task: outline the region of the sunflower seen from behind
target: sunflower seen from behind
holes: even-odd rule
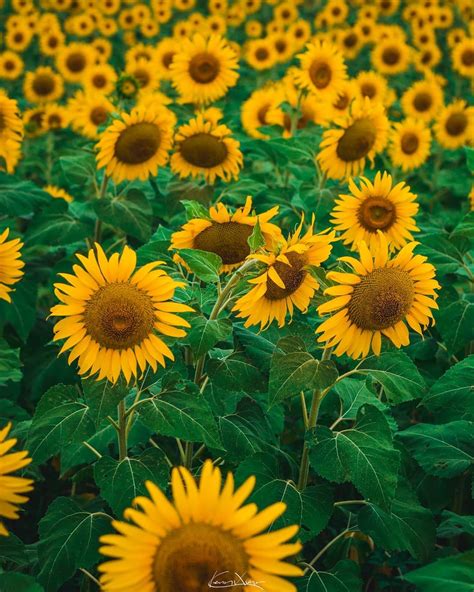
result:
[[[345,245],[357,246],[362,239],[373,249],[379,243],[378,231],[383,232],[391,249],[398,249],[408,242],[413,240],[412,232],[419,231],[414,219],[419,207],[416,201],[416,196],[403,181],[394,186],[392,176],[386,172],[377,172],[373,182],[361,176],[359,188],[352,178],[348,181],[350,194],[340,195],[332,212],[331,222],[336,230],[342,232],[340,237]]]
[[[303,572],[300,568],[284,560],[299,552],[302,544],[289,542],[298,533],[298,526],[294,525],[266,532],[287,509],[283,502],[274,503],[259,512],[256,504],[244,504],[257,483],[255,477],[249,477],[240,487],[236,487],[232,472],[224,480],[221,471],[209,460],[204,463],[198,482],[185,467],[173,468],[171,479],[173,502],[169,501],[154,483],[146,481],[148,495],[135,498],[132,507],[125,510],[124,517],[127,521],[114,521],[113,525],[117,533],[101,537],[100,553],[110,559],[99,566],[101,586],[104,592],[122,591],[161,592],[194,592],[208,589],[212,581],[217,588],[218,574],[249,579],[264,587],[265,592],[296,592],[296,587],[286,578],[301,576]]]
[[[335,231],[313,234],[314,220],[306,232],[302,235],[303,219],[295,232],[288,240],[277,241],[270,252],[254,254],[249,256],[265,265],[263,271],[247,282],[251,287],[248,292],[238,299],[233,309],[237,317],[245,319],[245,326],[259,325],[262,330],[266,328],[275,320],[280,328],[285,324],[287,316],[292,317],[295,308],[303,312],[307,310],[315,291],[319,288],[319,284],[312,274],[310,269],[317,267],[329,257],[332,247],[331,243],[335,237]]]
[[[430,154],[431,140],[431,133],[429,128],[423,120],[408,118],[400,122],[393,124],[390,136],[388,151],[392,164],[401,168],[404,172],[416,169],[425,163]]]
[[[390,259],[385,235],[379,231],[379,244],[370,249],[364,241],[359,242],[359,259],[352,257],[340,257],[340,261],[352,267],[350,271],[329,271],[326,278],[336,284],[326,289],[325,294],[333,298],[318,307],[318,313],[324,315],[330,313],[334,313],[318,327],[316,332],[320,334],[318,341],[327,347],[334,347],[334,353],[338,356],[345,354],[355,359],[367,356],[371,349],[376,355],[380,354],[383,335],[399,348],[410,343],[409,327],[421,335],[429,325],[434,323],[432,310],[438,308],[436,302],[439,285],[435,278],[435,268],[428,262],[426,257],[412,253],[418,243],[411,241]]]
[[[28,451],[8,452],[16,445],[17,441],[15,438],[7,439],[11,428],[11,424],[7,424],[4,428],[0,429],[0,535],[8,536],[8,531],[1,520],[4,519],[18,519],[19,505],[28,501],[28,498],[24,495],[33,489],[33,480],[11,475],[14,471],[17,471],[29,465],[32,459],[28,457]]]
[[[20,250],[24,244],[18,238],[7,241],[9,234],[9,228],[6,228],[0,235],[0,300],[11,302],[10,292],[13,290],[12,286],[18,282],[22,277],[24,273],[23,271],[24,263],[21,259]]]
[[[233,213],[222,203],[209,207],[209,217],[194,218],[185,223],[179,231],[173,232],[170,249],[177,250],[187,248],[199,249],[217,254],[222,260],[221,272],[228,272],[244,263],[250,252],[248,240],[258,222],[267,247],[271,247],[272,243],[281,239],[281,232],[279,228],[269,221],[278,213],[280,207],[276,206],[258,215],[252,213],[252,198],[248,196],[244,206],[236,209]]]
[[[189,306],[173,301],[175,290],[185,284],[176,281],[160,268],[163,262],[159,261],[148,263],[136,271],[136,253],[126,246],[120,255],[116,252],[108,258],[99,244],[86,255],[76,254],[81,264],[74,265],[72,274],[60,274],[66,283],[55,283],[55,293],[60,302],[51,309],[51,316],[62,317],[54,326],[54,341],[65,340],[59,354],[69,350],[68,364],[78,360],[79,375],[96,375],[97,381],[106,378],[115,384],[120,374],[128,381],[141,375],[149,364],[155,372],[158,364],[164,367],[166,363],[165,359],[174,360],[172,352],[163,340],[163,336],[182,338],[189,323],[176,313],[193,312]]]

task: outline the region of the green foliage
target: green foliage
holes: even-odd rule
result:
[[[470,551],[462,554],[456,555],[438,560],[428,565],[415,570],[404,576],[406,580],[417,586],[420,592],[471,592],[474,585],[474,552]]]

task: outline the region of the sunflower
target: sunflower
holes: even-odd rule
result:
[[[393,75],[401,73],[407,70],[410,62],[411,51],[409,46],[401,39],[389,37],[378,42],[372,50],[371,57],[373,67],[382,74],[387,75]]]
[[[36,70],[27,72],[23,84],[23,90],[25,98],[32,103],[43,103],[51,101],[55,101],[61,97],[64,91],[63,78],[55,72],[48,66],[39,66]]]
[[[24,125],[19,113],[17,101],[8,97],[4,91],[0,89],[0,171],[5,167],[8,173],[13,173],[21,154],[21,145],[24,133]]]
[[[435,269],[424,256],[412,254],[417,242],[408,243],[393,258],[389,259],[386,237],[379,231],[379,243],[377,247],[370,250],[363,240],[359,246],[360,260],[352,257],[341,257],[340,261],[346,262],[352,267],[353,272],[330,271],[326,277],[338,284],[325,290],[325,294],[335,297],[317,308],[319,315],[338,311],[319,326],[316,331],[320,335],[317,341],[325,343],[325,347],[336,347],[334,353],[339,356],[345,353],[353,358],[366,357],[371,349],[378,356],[380,352],[382,334],[386,337],[398,348],[410,344],[409,332],[405,322],[415,331],[420,334],[430,323],[434,323],[432,309],[437,309],[435,290],[440,287],[435,279]]]
[[[185,332],[181,327],[189,327],[189,323],[175,313],[193,311],[188,305],[172,301],[175,290],[184,285],[174,280],[161,269],[155,269],[164,263],[157,261],[149,263],[136,271],[136,253],[126,246],[121,255],[115,253],[108,259],[100,245],[96,244],[89,252],[87,257],[76,254],[82,265],[73,265],[74,274],[60,274],[68,283],[55,283],[55,295],[62,302],[51,309],[51,316],[64,317],[54,325],[54,341],[66,339],[60,351],[71,350],[68,359],[69,365],[78,358],[79,374],[97,375],[97,381],[106,378],[115,384],[121,372],[128,381],[145,371],[148,363],[156,372],[157,363],[164,367],[166,358],[173,360],[174,356],[166,344],[155,333],[180,338],[185,336]]]
[[[418,231],[414,218],[418,210],[416,195],[411,192],[409,187],[403,182],[393,186],[393,180],[390,174],[377,172],[373,183],[367,178],[361,177],[360,187],[350,178],[349,183],[350,195],[341,195],[332,212],[331,222],[335,229],[342,232],[340,237],[345,245],[349,245],[353,248],[357,246],[361,240],[365,241],[370,248],[375,248],[378,241],[378,231],[383,232],[391,249],[398,249],[413,239],[412,231]]]
[[[453,68],[462,76],[471,80],[474,76],[474,38],[466,36],[455,45],[452,51],[452,58]]]
[[[443,103],[443,93],[441,88],[434,79],[430,78],[416,82],[404,93],[401,99],[401,106],[406,116],[421,119],[427,122],[431,121],[435,117],[442,107]]]
[[[474,139],[474,107],[467,105],[465,101],[461,100],[457,100],[446,107],[442,109],[434,125],[434,132],[438,141],[444,148],[451,149],[455,149],[469,143],[472,143]]]
[[[179,44],[174,38],[166,38],[159,42],[155,49],[154,60],[153,60],[160,79],[166,80],[171,79],[171,72],[170,67],[175,55],[179,49]]]
[[[24,24],[19,27],[14,29],[10,29],[5,33],[4,40],[6,47],[9,49],[20,53],[26,50],[32,41],[33,35],[32,31],[27,27]]]
[[[350,59],[354,59],[359,53],[364,42],[358,26],[354,26],[346,29],[339,30],[337,36],[337,43],[345,58]]]
[[[152,92],[152,91],[156,90],[159,85],[159,78],[154,63],[143,58],[140,58],[135,61],[128,64],[125,70],[125,74],[133,77],[138,81],[140,88],[144,91]]]
[[[202,115],[198,116],[179,128],[175,137],[175,151],[171,158],[171,170],[182,178],[189,176],[196,177],[202,174],[209,184],[213,184],[218,177],[226,181],[237,178],[243,163],[243,158],[240,148],[240,143],[231,137],[231,130],[223,124],[217,125],[210,121],[205,121]]]
[[[331,104],[333,111],[332,118],[336,120],[342,116],[349,114],[352,103],[355,99],[360,99],[361,95],[358,84],[353,80],[346,80],[343,85],[337,97],[333,99]]]
[[[207,40],[201,34],[196,34],[190,39],[184,39],[180,47],[174,56],[170,67],[172,83],[184,101],[203,104],[214,101],[224,96],[229,88],[236,84],[238,77],[237,69],[238,63],[235,53],[221,36],[211,35]]]
[[[416,169],[426,162],[430,154],[431,135],[430,130],[424,121],[408,118],[403,121],[394,124],[390,136],[390,141],[388,151],[393,164],[400,167],[404,171]]]
[[[376,154],[383,150],[387,141],[389,122],[383,106],[379,103],[373,103],[366,97],[365,99],[353,101],[350,114],[334,122],[339,125],[339,129],[331,129],[324,132],[317,160],[323,171],[331,178],[339,179],[357,175],[364,170],[367,157],[372,163]]]
[[[248,135],[255,138],[268,139],[267,135],[258,130],[260,127],[272,125],[272,123],[276,118],[274,111],[279,118],[283,118],[283,113],[279,106],[284,99],[284,93],[279,85],[272,85],[255,91],[242,105],[241,118],[243,128]]]
[[[22,477],[18,477],[10,475],[13,471],[20,470],[29,464],[32,460],[28,456],[28,451],[20,451],[7,454],[8,452],[18,441],[14,438],[6,440],[11,427],[10,423],[0,430],[0,518],[17,519],[19,510],[18,505],[24,503],[29,500],[24,494],[33,490],[33,481]],[[0,535],[7,536],[9,534],[4,524],[0,520]]]
[[[7,50],[0,54],[0,78],[8,80],[15,80],[22,74],[24,67],[24,63],[21,57],[16,53],[12,51]]]
[[[253,287],[244,295],[238,299],[233,308],[239,318],[246,318],[245,326],[260,325],[261,330],[267,328],[275,319],[278,323],[278,327],[282,327],[288,314],[291,318],[295,307],[302,312],[306,311],[315,292],[320,286],[311,273],[311,268],[317,267],[329,257],[332,248],[331,243],[334,239],[335,235],[334,231],[313,234],[314,220],[305,234],[301,236],[303,222],[303,218],[295,233],[287,240],[283,240],[276,244],[271,252],[262,254],[254,254],[250,256],[265,265],[265,271],[247,282]]]
[[[43,190],[54,198],[58,199],[62,199],[69,203],[73,201],[73,197],[63,189],[59,187],[52,185],[48,185],[43,188]]]
[[[82,81],[83,86],[86,93],[95,92],[103,93],[103,94],[108,95],[114,90],[117,79],[117,75],[113,67],[108,64],[98,64],[93,66],[92,66],[85,71]]]
[[[214,253],[221,257],[223,264],[220,272],[227,272],[241,265],[250,253],[250,247],[247,241],[258,221],[265,243],[266,247],[270,248],[273,242],[282,239],[280,229],[270,221],[278,212],[280,207],[276,206],[259,215],[252,214],[252,198],[248,195],[245,205],[231,213],[225,205],[221,203],[209,208],[209,218],[193,218],[183,225],[182,229],[172,234],[170,249],[194,248]]]
[[[278,54],[270,38],[261,39],[251,40],[245,48],[245,58],[248,64],[255,70],[260,71],[272,68],[278,62]]]
[[[9,294],[12,290],[11,286],[19,281],[25,272],[21,271],[25,264],[20,258],[21,256],[20,250],[24,244],[18,238],[7,241],[9,233],[9,228],[6,228],[0,235],[0,298],[11,303],[11,299]]]
[[[45,106],[41,106],[35,108],[24,111],[22,115],[24,124],[24,128],[26,136],[31,138],[39,136],[46,132],[47,130],[44,119],[45,111]]]
[[[43,55],[50,56],[55,56],[60,50],[63,46],[65,41],[65,36],[60,29],[54,28],[53,30],[47,31],[43,33],[39,36],[39,40],[40,50]]]
[[[301,87],[309,90],[315,93],[321,98],[331,99],[336,98],[343,88],[343,83],[347,77],[346,70],[346,66],[343,58],[336,46],[324,41],[317,40],[313,43],[309,43],[306,47],[306,51],[298,56],[300,63],[300,69],[296,77],[297,82]]]
[[[299,552],[302,544],[287,542],[298,533],[298,525],[288,526],[267,532],[275,520],[285,512],[287,506],[282,502],[274,503],[260,512],[255,504],[243,505],[255,486],[256,480],[254,476],[249,477],[239,488],[235,489],[233,473],[228,472],[224,484],[220,470],[208,459],[203,465],[199,484],[185,467],[172,468],[171,485],[174,503],[170,503],[158,487],[148,480],[145,484],[150,497],[141,496],[134,499],[132,507],[125,510],[124,517],[134,523],[114,521],[113,525],[118,533],[102,536],[100,553],[111,559],[99,566],[103,592],[112,592],[120,589],[147,592],[166,592],[207,590],[215,579],[218,586],[216,574],[242,577],[264,585],[266,592],[296,592],[296,587],[281,576],[302,576],[301,568],[282,560]]]
[[[89,44],[75,42],[65,46],[61,47],[60,51],[56,54],[56,65],[59,71],[68,82],[80,82],[86,70],[96,62],[96,52]]]
[[[284,63],[288,61],[292,58],[295,48],[294,44],[291,38],[288,34],[284,33],[269,35],[269,39],[273,44],[273,46],[277,55],[277,62]]]
[[[68,109],[64,106],[60,105],[56,103],[49,103],[44,107],[43,124],[46,130],[53,130],[64,129],[69,125],[70,121],[70,114]]]
[[[421,72],[425,72],[429,74],[432,70],[434,68],[438,65],[442,58],[442,53],[438,46],[434,43],[422,48],[419,53],[415,56],[414,63],[416,68]]]
[[[349,7],[344,0],[330,0],[326,5],[324,12],[325,18],[326,16],[327,25],[331,26],[337,24],[342,24],[346,20],[349,11]]]
[[[120,119],[115,119],[105,131],[97,145],[98,150],[97,161],[99,168],[106,167],[106,173],[112,177],[117,183],[125,180],[146,179],[151,175],[156,175],[159,166],[164,165],[168,159],[168,153],[172,145],[173,121],[169,114],[169,110],[158,105],[145,109],[138,107],[134,108],[130,114],[123,113]]]
[[[355,79],[356,82],[359,87],[360,93],[363,97],[367,97],[375,102],[380,102],[385,104],[389,89],[387,81],[383,76],[373,71],[360,71]]]
[[[96,140],[99,136],[99,128],[104,125],[111,114],[115,112],[115,106],[104,95],[96,93],[90,93],[86,94],[80,91],[69,102],[68,109],[73,129],[85,137]]]

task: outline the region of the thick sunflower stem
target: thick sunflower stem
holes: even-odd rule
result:
[[[118,405],[118,434],[119,456],[119,460],[121,461],[125,459],[127,455],[127,418],[125,405],[125,401],[122,399]]]
[[[193,443],[191,442],[186,442],[185,449],[185,460],[184,464],[187,469],[191,471],[192,465],[192,463],[194,455],[194,450]]]

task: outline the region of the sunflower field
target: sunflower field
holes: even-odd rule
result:
[[[0,0],[0,592],[399,592],[474,592],[474,4],[465,0]]]

